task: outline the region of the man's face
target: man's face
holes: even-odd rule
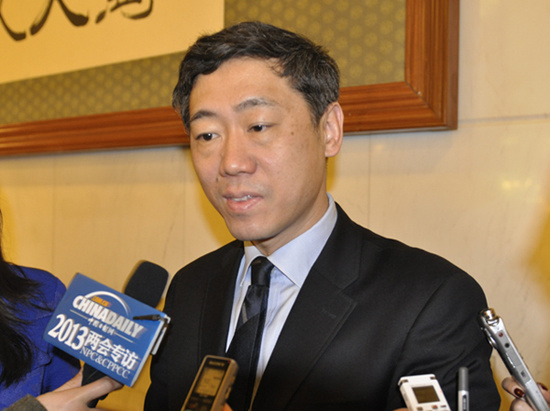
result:
[[[225,62],[213,73],[199,76],[190,95],[190,135],[192,160],[200,182],[208,198],[224,219],[230,232],[238,239],[251,241],[264,253],[268,255],[307,230],[321,218],[328,205],[326,193],[326,158],[336,155],[341,145],[342,113],[339,104],[331,105],[317,127],[312,123],[309,107],[304,98],[290,86],[287,80],[274,73],[270,62],[257,59],[239,58]]]

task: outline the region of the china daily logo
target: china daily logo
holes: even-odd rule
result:
[[[53,313],[44,333],[44,339],[58,348],[83,361],[99,371],[129,386],[134,384],[150,353],[157,349],[170,320],[165,314],[131,297],[114,290],[81,274],[76,275]]]
[[[118,331],[123,334],[137,339],[144,329],[143,326],[131,320],[131,316],[130,309],[126,303],[115,294],[103,291],[96,291],[83,296],[79,295],[73,301],[72,306],[79,313],[86,314],[85,318],[89,325],[100,329],[107,334],[113,335]],[[125,314],[124,316],[110,309],[113,304],[101,297],[107,297],[111,299],[121,307]]]
[[[72,301],[72,312],[83,318],[88,327],[62,314],[57,315],[58,324],[49,331],[48,335],[74,350],[79,352],[82,357],[86,358],[123,378],[129,378],[131,372],[135,371],[141,360],[138,354],[123,344],[114,343],[108,336],[116,335],[133,344],[132,339],[137,339],[145,329],[145,327],[133,321],[130,308],[126,302],[113,293],[105,291],[96,291],[83,295],[77,295]],[[114,312],[117,307],[119,312]]]

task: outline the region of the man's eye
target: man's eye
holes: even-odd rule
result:
[[[215,137],[215,134],[213,133],[204,133],[197,135],[196,140],[210,141],[211,140]]]
[[[268,127],[267,125],[263,124],[258,124],[251,127],[250,126],[250,131],[255,132],[260,132],[265,131]]]

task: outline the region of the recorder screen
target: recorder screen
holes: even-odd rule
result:
[[[199,394],[214,397],[216,394],[223,378],[225,373],[224,369],[205,367],[203,371],[195,391]]]
[[[423,403],[436,402],[440,400],[433,386],[420,386],[418,387],[413,387],[413,391],[417,399],[418,403]]]

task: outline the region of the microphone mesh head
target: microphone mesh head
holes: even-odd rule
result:
[[[148,261],[141,261],[128,281],[124,291],[125,294],[143,303],[153,307],[156,307],[160,301],[169,278],[169,274],[163,267]]]

